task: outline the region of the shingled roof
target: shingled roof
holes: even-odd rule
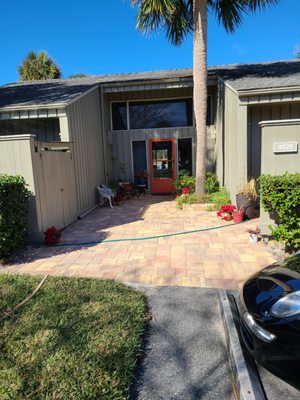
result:
[[[90,76],[82,78],[64,79],[58,79],[35,81],[18,82],[5,85],[0,87],[0,109],[6,107],[14,107],[52,105],[67,104],[75,98],[92,88],[102,83],[110,83],[139,82],[152,80],[173,79],[188,78],[192,79],[192,69],[176,69],[172,70],[168,70],[147,72]]]
[[[238,91],[261,89],[271,89],[300,86],[300,60],[290,60],[288,61],[282,61],[248,64],[239,64],[227,65],[215,67],[216,73],[225,81],[229,83],[232,87]]]
[[[192,69],[175,69],[169,70],[133,73],[92,76],[82,78],[68,79],[60,79],[40,81],[17,82],[5,85],[0,87],[0,108],[13,107],[39,106],[44,105],[57,105],[66,104],[93,87],[108,83],[117,84],[128,83],[132,82],[139,83],[147,81],[163,80],[168,79],[173,80],[188,79],[192,79]],[[209,76],[218,76],[229,84],[238,91],[287,87],[300,86],[300,61],[296,60],[248,64],[236,64],[216,66],[207,68]]]

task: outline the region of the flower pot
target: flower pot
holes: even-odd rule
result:
[[[251,233],[249,237],[250,243],[254,243],[253,244],[258,242],[258,234],[256,233]]]
[[[233,219],[235,223],[239,223],[243,221],[244,213],[242,210],[241,212],[240,212],[233,214]]]
[[[145,185],[146,187],[147,183],[147,178],[143,177],[137,177],[136,180],[136,184],[140,186]]]
[[[255,209],[256,201],[252,198],[249,197],[245,195],[236,195],[236,199],[237,209],[243,209],[244,213],[248,219],[252,219],[256,216]]]

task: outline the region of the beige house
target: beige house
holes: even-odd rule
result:
[[[38,239],[43,231],[52,225],[62,228],[95,206],[97,201],[96,186],[115,179],[134,181],[137,170],[146,168],[149,173],[148,188],[153,194],[171,192],[172,182],[182,168],[194,173],[196,140],[193,112],[193,82],[191,69],[125,74],[96,76],[74,79],[14,83],[0,87],[0,172],[24,175],[32,193],[31,214],[31,237]],[[300,62],[296,60],[255,64],[227,65],[208,68],[207,156],[207,169],[216,172],[221,183],[228,188],[233,199],[239,186],[251,176],[258,177],[261,171],[261,121],[300,119]]]

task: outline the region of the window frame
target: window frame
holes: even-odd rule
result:
[[[146,99],[126,100],[111,100],[110,103],[110,127],[112,132],[116,132],[127,131],[131,130],[130,122],[129,107],[129,103],[130,103],[153,102],[179,100],[185,100],[192,99],[192,104],[193,102],[193,96],[186,96],[182,97],[174,97]],[[112,103],[126,103],[127,117],[127,129],[125,130],[113,130],[112,108]],[[192,108],[192,125],[190,126],[181,127],[159,128],[142,128],[132,129],[132,130],[163,129],[175,129],[195,127],[194,108]]]
[[[111,131],[116,132],[123,131],[125,130],[114,130],[113,127],[113,115],[112,104],[115,103],[125,103],[126,105],[126,111],[127,125],[127,129],[125,131],[129,130],[129,118],[128,120],[129,114],[128,101],[125,101],[120,100],[116,101],[110,101],[110,125]]]

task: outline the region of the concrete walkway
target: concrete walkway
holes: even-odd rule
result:
[[[174,197],[145,195],[147,196],[127,200],[123,205],[111,209],[107,207],[98,208],[81,220],[74,223],[63,231],[62,242],[66,247],[30,247],[9,266],[3,266],[0,271],[39,274],[47,274],[61,276],[75,276],[114,279],[119,281],[151,285],[166,285],[238,289],[244,280],[253,272],[274,261],[270,253],[266,251],[262,243],[250,244],[248,234],[244,231],[250,227],[255,227],[258,221],[251,221],[237,225],[219,220],[214,212],[206,212],[201,205],[188,206],[182,210],[176,209]],[[165,238],[137,241],[80,245],[80,243],[93,242],[105,239],[136,238],[218,226],[227,225],[221,229]],[[78,243],[78,246],[67,246],[72,243]]]

